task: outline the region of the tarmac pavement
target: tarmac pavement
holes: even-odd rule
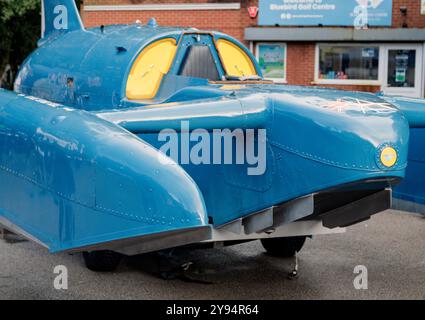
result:
[[[116,273],[95,273],[86,269],[81,256],[64,254],[51,255],[43,248],[31,242],[8,243],[0,240],[0,299],[206,299],[392,299],[425,299],[425,217],[400,212],[388,211],[375,216],[370,220],[349,228],[345,234],[339,234],[320,236],[308,241],[299,255],[299,276],[295,281],[287,278],[293,267],[293,259],[280,259],[266,255],[259,241],[218,249],[194,250],[179,252],[175,258],[177,262],[194,262],[188,277],[199,281],[187,281],[187,279],[163,280],[157,276],[157,255],[148,255],[124,259]],[[56,275],[53,271],[56,265],[65,265],[68,270],[68,290],[56,290],[53,285]],[[368,290],[356,290],[353,284],[355,278],[354,267],[364,265],[367,269]]]

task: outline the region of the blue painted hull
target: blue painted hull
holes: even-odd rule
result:
[[[254,239],[261,233],[263,237],[285,224],[308,219],[316,227],[300,230],[297,235],[309,235],[319,227],[335,228],[350,225],[388,208],[389,193],[386,189],[404,177],[407,160],[409,129],[406,119],[394,106],[373,95],[326,89],[278,86],[262,79],[261,70],[252,53],[235,39],[217,32],[201,32],[195,29],[159,27],[154,23],[84,29],[73,0],[44,0],[44,33],[38,48],[22,65],[15,84],[14,93],[0,90],[0,222],[41,243],[53,252],[72,251],[114,250],[128,255],[218,239],[212,235],[230,226],[231,240]],[[263,167],[257,175],[249,174],[252,164],[198,164],[172,159],[162,152],[162,142],[158,137],[163,129],[174,130],[179,138],[185,133],[180,127],[185,121],[193,129],[202,129],[212,142],[217,129],[239,130],[238,135],[265,146]],[[156,52],[165,39],[170,52],[175,52],[167,67]],[[67,28],[57,28],[59,3],[70,14]],[[238,157],[245,153],[239,149],[232,149]],[[179,155],[184,149],[181,145],[176,151]]]
[[[404,201],[416,203],[420,205],[425,205],[425,128],[412,128],[410,131],[410,138],[408,160],[408,165],[406,172],[405,180],[395,189],[393,194],[395,198],[400,199]]]
[[[383,98],[397,107],[404,115],[409,122],[410,132],[408,160],[408,164],[404,181],[394,189],[393,195],[395,199],[394,208],[404,210],[425,214],[425,99],[421,99],[402,97],[395,97],[389,96]]]
[[[360,110],[347,110],[342,113],[330,111],[320,106],[332,101],[341,95],[348,97],[350,93],[318,89],[290,87],[269,86],[270,94],[263,93],[263,97],[255,101],[256,108],[266,115],[254,117],[256,126],[267,129],[267,169],[264,175],[256,176],[247,175],[247,165],[202,165],[180,164],[194,180],[202,191],[209,216],[213,218],[214,225],[219,226],[255,212],[299,197],[359,181],[394,178],[398,180],[404,178],[406,165],[408,134],[407,123],[401,114],[395,110],[381,113],[369,112],[365,114]],[[136,132],[145,129],[150,131],[156,126],[166,128],[174,128],[175,119],[185,119],[187,114],[191,114],[191,127],[207,127],[208,124],[199,125],[194,111],[187,107],[186,114],[176,115],[159,122],[157,115],[152,123],[146,109],[118,112],[115,119],[127,128]],[[389,169],[380,165],[379,157],[380,151],[384,145],[392,145],[398,150],[399,156],[396,165]],[[157,148],[161,147],[157,133],[138,134],[141,138]],[[244,105],[254,104],[250,92],[256,92],[254,87],[236,95]],[[374,100],[372,95],[358,93],[352,96]],[[368,188],[367,184],[358,184],[357,189]],[[185,110],[185,105],[178,105],[175,110]],[[164,113],[169,115],[173,112],[163,108]],[[214,134],[210,132],[210,141],[213,141]],[[114,115],[106,116],[114,121]],[[263,91],[268,87],[262,86]],[[205,119],[204,113],[201,119]]]
[[[407,123],[399,112],[393,109],[365,114],[356,108],[343,113],[337,113],[307,99],[303,90],[283,92],[274,87],[274,93],[259,98],[249,92],[240,92],[238,105],[247,108],[255,104],[257,112],[241,118],[230,108],[236,122],[252,123],[267,130],[267,166],[264,174],[255,176],[247,175],[247,165],[179,165],[168,158],[164,166],[159,160],[167,158],[161,153],[155,126],[163,128],[191,114],[190,124],[213,121],[217,114],[215,109],[211,116],[203,111],[198,118],[192,110],[200,105],[186,106],[177,104],[173,118],[164,119],[167,123],[158,122],[158,115],[153,114],[154,125],[147,115],[141,118],[139,112],[150,111],[146,108],[111,113],[121,119],[121,125],[133,126],[139,133],[133,134],[115,123],[105,115],[76,110],[36,98],[0,91],[0,205],[0,217],[23,230],[52,251],[78,251],[90,248],[114,248],[115,243],[132,247],[150,237],[164,237],[195,233],[192,237],[181,241],[185,244],[208,238],[211,229],[250,215],[255,212],[307,195],[354,184],[357,191],[366,190],[370,187],[369,181],[382,181],[381,189],[391,185],[391,181],[403,178],[406,164],[408,133]],[[392,145],[398,152],[398,162],[391,168],[384,168],[378,159],[383,145]],[[337,93],[317,90],[314,97],[325,102]],[[175,240],[166,246],[179,245]],[[368,127],[371,120],[376,127]],[[149,129],[143,134],[144,125]]]
[[[0,130],[0,217],[22,229],[54,252],[81,248],[101,243],[172,231],[206,227],[208,222],[202,195],[193,180],[177,165],[165,168],[158,163],[157,150],[117,126],[102,120],[88,113],[51,105],[47,101],[39,102],[0,90],[0,111],[1,115]]]

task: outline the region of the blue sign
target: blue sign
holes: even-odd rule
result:
[[[316,26],[320,25],[327,26],[352,26],[356,27],[375,26],[391,26],[392,18],[392,0],[260,0],[259,9],[259,25],[303,26]]]

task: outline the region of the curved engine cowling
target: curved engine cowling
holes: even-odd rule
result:
[[[209,237],[209,229],[203,197],[194,181],[180,166],[140,139],[118,126],[85,112],[67,108],[36,98],[0,91],[0,219],[20,228],[54,252],[66,250],[84,250],[89,248],[110,249],[132,254],[200,241]],[[146,245],[150,248],[139,248],[141,237],[147,237]]]
[[[213,100],[187,102],[98,113],[98,116],[122,126],[159,149],[164,144],[157,133],[166,128],[179,132],[182,122],[186,122],[191,131],[200,128],[208,131],[210,141],[220,140],[221,133],[216,133],[213,129],[243,129],[242,141],[248,140],[248,128],[266,130],[263,163],[254,165],[236,163],[215,165],[211,159],[201,165],[193,163],[181,163],[182,167],[191,175],[203,193],[208,212],[216,227],[261,210],[300,197],[336,189],[343,189],[346,185],[355,184],[358,191],[377,187],[373,182],[380,181],[380,188],[390,187],[403,178],[405,174],[409,136],[408,124],[403,114],[389,103],[371,94],[313,88],[269,85],[244,85],[234,91],[231,96]],[[259,174],[248,174],[251,168],[258,169]],[[183,144],[176,140],[180,152]],[[195,138],[190,147],[199,142]],[[258,140],[253,149],[258,150]]]

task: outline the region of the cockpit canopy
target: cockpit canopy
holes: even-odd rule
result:
[[[230,39],[224,38],[218,38],[208,33],[186,33],[178,40],[166,37],[155,41],[144,47],[133,64],[127,80],[126,89],[126,96],[128,100],[145,100],[155,98],[162,83],[165,75],[169,74],[182,77],[206,79],[214,82],[232,79],[260,77],[255,64],[246,49]]]
[[[39,43],[39,47],[22,65],[15,84],[16,92],[35,96],[72,107],[92,111],[125,108],[140,105],[155,104],[208,98],[207,91],[217,96],[216,84],[245,80],[261,80],[261,71],[252,54],[238,41],[226,35],[215,32],[204,32],[191,28],[162,27],[151,23],[143,25],[137,23],[130,25],[117,25],[75,30],[60,36],[47,38]],[[203,86],[203,90],[192,89]]]

